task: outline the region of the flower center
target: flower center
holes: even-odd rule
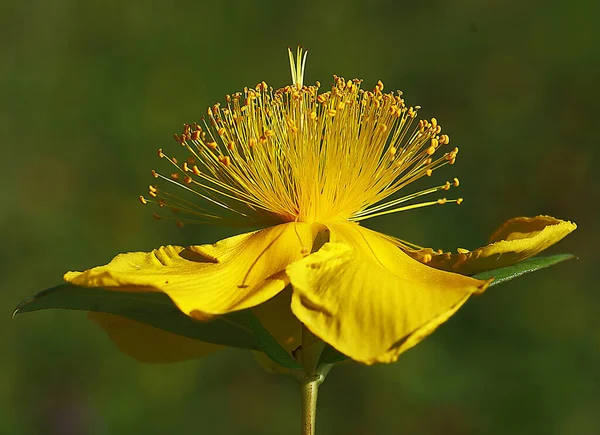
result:
[[[154,177],[177,185],[190,195],[189,200],[152,185],[149,189],[150,198],[140,197],[141,203],[154,202],[177,213],[185,213],[187,217],[176,218],[178,222],[206,222],[225,218],[230,224],[240,220],[253,226],[292,221],[323,222],[346,220],[358,221],[376,216],[429,205],[451,202],[460,204],[462,198],[451,200],[443,199],[414,203],[415,198],[459,185],[458,179],[402,197],[389,199],[398,191],[419,178],[431,175],[438,167],[455,163],[458,147],[441,154],[437,150],[449,143],[449,137],[441,132],[441,127],[436,120],[416,120],[418,107],[406,106],[401,92],[384,93],[381,80],[372,91],[361,90],[361,79],[348,80],[335,76],[330,91],[320,93],[320,83],[310,87],[303,84],[306,54],[299,48],[296,59],[289,51],[293,84],[274,91],[265,82],[226,97],[226,107],[216,104],[209,109],[201,124],[184,125],[183,133],[174,137],[189,154],[182,163],[159,150],[159,156],[168,160],[177,169],[167,176],[153,170]]]

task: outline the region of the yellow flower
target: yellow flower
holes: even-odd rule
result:
[[[430,176],[441,167],[455,162],[459,148],[451,148],[436,119],[417,120],[418,106],[407,106],[400,92],[385,93],[380,81],[372,91],[361,90],[361,81],[336,77],[330,90],[321,93],[319,83],[312,87],[303,85],[305,56],[300,49],[295,60],[290,51],[293,84],[274,91],[264,83],[226,97],[226,105],[210,107],[202,124],[187,125],[176,139],[186,151],[186,159],[178,160],[159,150],[159,156],[169,161],[174,169],[167,175],[153,171],[153,176],[182,191],[178,196],[158,186],[150,185],[149,196],[139,198],[174,212],[179,224],[196,221],[265,227],[260,230],[231,237],[208,246],[165,246],[148,253],[138,252],[118,255],[109,264],[81,272],[68,272],[63,279],[78,286],[105,288],[123,292],[150,291],[166,293],[184,314],[203,322],[236,310],[252,309],[267,329],[290,352],[300,344],[301,325],[345,355],[361,363],[392,362],[448,319],[471,295],[483,292],[489,283],[466,276],[531,257],[576,229],[574,224],[547,217],[512,219],[493,236],[490,245],[473,251],[459,250],[458,254],[438,253],[362,227],[359,222],[372,217],[437,204],[462,203],[462,199],[437,198],[417,203],[419,197],[448,191],[459,185],[458,178],[416,193],[394,195],[417,179]],[[112,315],[93,313],[90,317],[101,325],[122,350],[143,361],[172,361],[202,356],[216,347]]]

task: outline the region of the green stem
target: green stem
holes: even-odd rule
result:
[[[316,409],[319,385],[323,382],[320,377],[312,380],[306,380],[301,383],[302,411],[302,435],[315,435]]]

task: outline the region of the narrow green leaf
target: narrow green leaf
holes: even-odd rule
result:
[[[348,359],[348,357],[337,350],[327,343],[321,355],[319,361],[319,366],[326,364],[333,364],[344,361]]]
[[[575,256],[571,254],[557,254],[559,255],[536,257],[522,261],[513,265],[479,273],[472,277],[483,280],[488,279],[493,277],[494,279],[490,285],[493,286],[519,277],[525,274],[549,267],[564,261],[575,258]]]
[[[253,315],[248,317],[248,321],[253,332],[259,343],[259,349],[263,351],[268,357],[281,366],[290,369],[302,369],[302,367],[276,340],[261,323],[257,317]]]
[[[219,317],[213,321],[205,322],[196,321],[181,312],[166,294],[155,292],[124,292],[95,288],[78,287],[68,283],[63,283],[39,293],[32,298],[21,303],[14,312],[13,316],[22,313],[54,308],[98,312],[119,315],[170,332],[187,337],[211,343],[234,347],[252,349],[258,348],[258,343],[252,332],[247,316],[243,313],[234,313]]]

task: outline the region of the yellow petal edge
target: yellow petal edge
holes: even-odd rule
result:
[[[444,322],[473,294],[483,291],[489,283],[464,276],[431,268],[420,263],[409,257],[385,236],[352,223],[338,223],[328,225],[332,238],[317,252],[288,266],[286,270],[293,288],[292,311],[314,334],[354,360],[368,364],[396,361],[400,354],[417,344]]]
[[[481,272],[511,265],[534,256],[562,239],[578,227],[575,223],[561,220],[548,216],[537,216],[535,217],[519,217],[508,220],[490,236],[489,244],[471,251],[459,248],[458,253],[440,253],[430,248],[418,250],[406,249],[406,253],[417,260],[435,268],[467,275],[472,275]]]
[[[259,305],[281,292],[289,281],[283,272],[288,264],[300,259],[309,253],[316,233],[312,225],[304,223],[288,223],[265,229],[228,238],[211,245],[193,246],[186,248],[175,246],[165,246],[150,252],[136,252],[117,255],[108,265],[93,268],[83,272],[67,272],[64,277],[65,281],[84,287],[99,287],[120,291],[154,291],[166,293],[182,312],[198,320],[210,320],[214,316]]]

